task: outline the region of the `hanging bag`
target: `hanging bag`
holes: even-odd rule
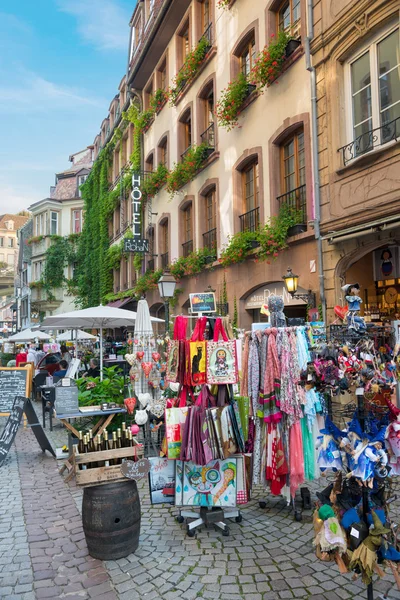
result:
[[[226,333],[223,328],[221,318],[216,320],[214,332],[214,340],[207,342],[207,383],[212,384],[236,384],[238,380],[236,345],[235,341],[229,341]],[[221,334],[222,341],[218,341]]]
[[[175,460],[180,459],[181,455],[182,437],[184,425],[187,418],[188,410],[188,405],[186,407],[188,390],[183,386],[179,394],[179,405],[171,408],[166,408],[165,413],[165,425],[167,452],[168,459]]]
[[[188,365],[188,378],[192,386],[204,385],[206,381],[206,343],[204,339],[204,334],[207,321],[207,317],[200,317],[197,321],[195,328],[188,344],[188,354],[189,358]]]

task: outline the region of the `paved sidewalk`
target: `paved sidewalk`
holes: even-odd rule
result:
[[[351,575],[340,576],[336,567],[317,561],[313,553],[311,515],[305,513],[302,523],[296,523],[291,512],[281,499],[267,498],[267,509],[260,509],[258,503],[262,496],[260,491],[243,510],[243,523],[230,522],[230,537],[224,537],[212,527],[199,531],[196,538],[187,538],[184,526],[175,522],[176,508],[169,506],[150,506],[147,481],[140,482],[142,513],[140,545],[136,553],[120,560],[103,562],[91,558],[87,551],[80,514],[82,490],[65,484],[59,475],[56,460],[41,452],[31,430],[20,428],[15,445],[1,470],[0,557],[0,598],[6,600],[39,600],[43,598],[77,600],[191,600],[195,598],[226,600],[282,600],[290,598],[316,600],[360,600],[366,598],[366,590],[360,581],[353,582]],[[399,599],[400,593],[393,586],[393,581],[389,574],[375,587],[383,591],[390,590],[389,599]],[[50,438],[60,443],[66,433],[56,427]]]

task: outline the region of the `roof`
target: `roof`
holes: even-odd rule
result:
[[[73,166],[69,168],[57,173],[57,175],[72,173],[76,173],[81,170],[85,168],[90,170],[93,164],[92,159],[92,151],[90,147],[78,161],[74,162]],[[70,155],[73,157],[74,155]],[[75,153],[78,154],[80,153]]]
[[[0,215],[0,229],[5,229],[6,227],[5,223],[11,219],[14,223],[14,230],[16,230],[23,226],[30,218],[30,217],[23,216],[10,214],[6,213],[7,214]]]

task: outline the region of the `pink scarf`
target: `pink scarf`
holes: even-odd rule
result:
[[[290,492],[292,497],[295,497],[296,491],[300,484],[304,482],[304,467],[303,448],[301,426],[301,424],[299,420],[290,427],[289,436],[289,454],[290,476]]]
[[[264,405],[264,421],[268,423],[278,423],[282,418],[282,414],[280,410],[280,379],[281,375],[276,343],[277,328],[272,328],[264,332],[268,337],[267,359],[264,378],[264,392],[259,401]]]

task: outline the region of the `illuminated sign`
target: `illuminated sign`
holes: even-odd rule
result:
[[[149,252],[149,241],[142,238],[141,227],[141,207],[142,193],[140,188],[141,184],[141,175],[136,173],[132,175],[132,190],[131,194],[133,214],[132,227],[133,238],[124,238],[124,252],[144,253]]]

